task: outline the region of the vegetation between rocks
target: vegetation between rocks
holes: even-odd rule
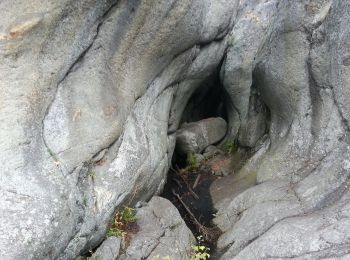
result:
[[[200,162],[195,153],[189,153],[183,163],[182,161],[174,162],[176,169],[172,168],[169,173],[169,178],[164,191],[163,196],[173,202],[173,203],[177,208],[188,226],[197,237],[197,242],[195,245],[191,245],[190,260],[205,260],[210,258],[210,249],[214,250],[217,239],[222,232],[212,222],[213,215],[216,211],[213,207],[209,191],[210,184],[219,177],[212,173],[211,167],[208,163],[210,159],[202,160]],[[182,163],[182,168],[177,167],[177,163]]]
[[[230,142],[226,142],[224,145],[224,150],[228,155],[232,155],[237,151],[238,147],[236,141],[228,141]]]
[[[211,257],[210,256],[209,251],[210,253],[210,248],[202,244],[203,240],[203,238],[202,236],[198,236],[197,238],[198,244],[196,245],[192,245],[191,247],[192,251],[191,252],[191,256],[190,260],[205,260]]]
[[[196,155],[193,153],[189,153],[187,156],[186,161],[186,165],[187,165],[185,169],[185,171],[191,172],[194,171],[198,170],[198,169],[200,165],[197,158],[196,159]]]
[[[125,238],[125,237],[130,229],[132,224],[136,222],[137,218],[136,217],[136,210],[133,208],[126,206],[124,206],[121,210],[116,213],[113,224],[112,225],[109,229],[107,233],[107,236],[114,236],[121,237]]]

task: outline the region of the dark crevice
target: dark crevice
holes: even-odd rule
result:
[[[196,237],[202,236],[204,241],[202,243],[213,250],[221,231],[211,222],[216,212],[213,205],[209,189],[212,182],[218,178],[218,176],[214,176],[208,167],[204,167],[204,163],[196,169],[185,173],[183,169],[186,168],[186,157],[180,154],[175,151],[172,160],[173,167],[169,170],[167,182],[161,195],[171,201],[178,209],[183,219]],[[193,122],[212,117],[221,117],[227,120],[227,115],[225,101],[225,91],[220,81],[220,70],[217,69],[207,78],[203,82],[191,96],[181,117],[180,124]]]
[[[213,182],[223,177],[214,174],[213,167],[221,167],[225,161],[229,161],[230,167],[230,173],[239,172],[245,163],[255,152],[254,147],[270,131],[271,117],[271,113],[269,108],[265,103],[259,93],[259,82],[253,77],[250,96],[248,102],[248,112],[245,118],[242,118],[238,108],[233,104],[220,79],[220,69],[225,59],[223,59],[216,70],[207,78],[203,80],[203,82],[191,96],[185,108],[180,121],[180,128],[186,123],[194,122],[211,117],[220,117],[228,121],[229,119],[228,110],[235,109],[239,116],[239,126],[249,121],[258,130],[259,134],[254,140],[255,144],[250,144],[249,137],[250,129],[248,124],[243,128],[238,131],[233,140],[229,140],[235,148],[232,154],[228,154],[221,150],[221,155],[216,154],[211,157],[207,157],[201,162],[199,167],[193,170],[188,170],[187,166],[186,156],[175,150],[172,160],[172,167],[169,171],[167,178],[167,182],[161,195],[169,200],[176,206],[187,225],[196,237],[201,236],[204,238],[204,244],[211,249],[211,253],[215,258],[224,252],[221,250],[216,250],[216,244],[217,240],[221,234],[221,230],[214,225],[212,221],[216,213],[210,188]],[[249,134],[243,133],[242,137],[249,141],[239,142],[240,131],[247,131]],[[234,122],[228,122],[229,125],[228,130]],[[223,148],[224,143],[216,146]],[[223,194],[227,194],[223,191],[219,192]]]
[[[216,212],[213,206],[212,200],[209,191],[210,184],[217,178],[204,168],[189,173],[185,174],[173,169],[170,170],[168,176],[168,180],[161,195],[169,200],[176,206],[187,225],[196,237],[202,236],[204,240],[204,244],[213,251],[217,239],[222,232],[211,222]]]
[[[176,206],[187,225],[196,237],[200,236],[204,238],[204,244],[211,249],[211,254],[216,257],[222,253],[216,250],[216,244],[217,240],[221,234],[221,230],[214,225],[212,221],[216,213],[210,188],[213,182],[222,177],[215,175],[212,167],[222,167],[222,162],[229,161],[231,172],[238,172],[244,164],[254,153],[253,147],[241,147],[237,139],[239,135],[237,133],[235,142],[231,144],[235,146],[233,154],[228,154],[222,151],[220,156],[217,154],[212,157],[206,158],[201,162],[199,167],[190,171],[187,168],[186,155],[179,153],[176,148],[172,160],[172,167],[169,171],[164,191],[161,195],[169,200]],[[220,79],[220,68],[224,60],[224,58],[218,67],[208,78],[206,78],[203,82],[191,96],[181,117],[180,126],[185,123],[195,122],[204,119],[212,117],[220,117],[228,121],[229,117],[227,111],[235,105],[229,97]],[[263,113],[263,125],[259,125],[260,121],[255,125],[263,130],[260,139],[269,131],[271,117],[269,109],[262,100],[258,92],[257,82],[254,81],[251,94],[249,101],[249,115],[254,122],[256,114]],[[241,124],[241,117],[238,122]]]
[[[225,98],[224,98],[226,94],[224,89],[220,82],[219,70],[217,70],[205,80],[201,86],[195,91],[189,100],[183,114],[180,123],[188,122],[186,123],[198,121],[206,118],[213,117],[221,117],[227,120],[227,113],[225,105]]]

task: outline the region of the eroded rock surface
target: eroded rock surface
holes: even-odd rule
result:
[[[171,202],[163,198],[155,196],[151,199],[149,203],[138,209],[136,215],[137,219],[137,223],[140,229],[137,233],[132,235],[124,254],[120,255],[119,259],[131,260],[138,259],[147,259],[151,260],[159,258],[160,259],[166,258],[175,259],[190,259],[191,245],[197,244],[194,237],[177,210]]]
[[[105,236],[107,226],[115,211],[128,199],[147,200],[160,191],[164,184],[176,137],[168,131],[170,108],[174,108],[171,116],[177,121],[181,105],[172,104],[173,97],[185,89],[197,87],[220,63],[227,45],[226,35],[232,23],[236,5],[226,0],[218,1],[214,4],[210,1],[116,1],[112,0],[100,1],[81,0],[75,1],[5,1],[0,2],[0,56],[1,121],[0,140],[1,175],[0,190],[1,194],[0,211],[0,253],[3,259],[73,259],[98,245]]]
[[[146,201],[162,190],[175,145],[176,133],[187,103],[194,92],[199,91],[208,77],[220,68],[221,82],[227,93],[225,102],[228,122],[227,141],[236,139],[240,145],[251,148],[255,153],[237,174],[250,182],[242,192],[233,191],[217,203],[217,221],[224,232],[217,243],[225,259],[284,258],[307,259],[348,257],[348,185],[350,170],[349,122],[350,118],[350,35],[350,7],[347,1],[327,0],[266,0],[262,1],[252,0],[105,0],[101,1],[83,0],[42,1],[36,0],[1,0],[0,5],[0,163],[0,254],[2,259],[72,259],[96,247],[104,238],[108,224],[116,211],[126,202]],[[296,234],[297,230],[311,235],[301,237]]]
[[[252,187],[242,193],[233,192],[216,205],[219,210],[216,221],[224,232],[217,243],[225,252],[221,259],[304,259],[339,258],[348,254],[349,242],[347,235],[347,217],[333,217],[338,214],[349,214],[347,207],[349,173],[349,119],[344,100],[349,100],[349,71],[342,62],[342,58],[349,50],[349,43],[344,40],[349,38],[349,5],[339,1],[265,1],[248,7],[250,11],[234,25],[232,32],[232,42],[229,47],[223,71],[223,82],[230,95],[232,103],[236,109],[231,111],[230,121],[238,126],[230,128],[233,136],[238,135],[245,143],[244,133],[239,133],[249,124],[251,91],[258,92],[269,112],[268,141],[247,163],[239,173],[243,176],[256,175],[258,185]],[[344,225],[344,231],[337,231],[338,225]]]

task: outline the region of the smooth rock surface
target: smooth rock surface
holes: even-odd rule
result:
[[[251,92],[258,92],[262,102],[267,106],[268,124],[268,142],[259,149],[254,148],[257,152],[246,164],[238,174],[244,176],[250,172],[256,174],[258,184],[240,193],[234,190],[215,205],[219,210],[215,221],[225,233],[219,238],[218,245],[224,253],[221,259],[342,259],[347,257],[349,245],[346,217],[332,217],[339,212],[345,215],[349,215],[348,200],[348,183],[350,174],[349,159],[350,145],[347,107],[344,102],[349,102],[349,71],[342,61],[349,51],[349,26],[349,5],[341,1],[318,1],[244,1],[248,4],[241,10],[243,17],[236,23],[231,32],[232,38],[222,73],[224,85],[235,108],[229,111],[229,137],[238,134],[242,143],[253,144],[239,131],[246,131],[246,126],[250,124]],[[338,231],[337,225],[344,225],[344,230]]]
[[[249,147],[254,153],[238,173],[246,189],[232,190],[214,204],[218,210],[216,221],[224,232],[217,243],[223,259],[333,259],[347,259],[350,253],[348,222],[349,208],[348,194],[350,171],[350,61],[350,6],[348,1],[332,0],[139,0],[61,0],[1,0],[0,5],[0,188],[0,255],[3,260],[32,259],[74,259],[99,245],[105,237],[106,229],[116,210],[124,204],[131,204],[140,200],[146,201],[162,191],[174,149],[177,131],[187,104],[194,92],[201,91],[208,77],[220,69],[220,80],[226,94],[227,134],[222,142],[236,140],[240,145]]]
[[[121,238],[119,237],[112,237],[114,236],[107,238],[99,247],[91,257],[91,260],[114,260],[118,259],[119,252],[121,244]]]
[[[182,260],[189,259],[191,250],[191,245],[194,245],[196,242],[194,237],[177,210],[171,202],[163,198],[155,196],[151,199],[149,203],[137,210],[137,224],[139,225],[140,229],[137,234],[133,235],[130,240],[129,245],[123,254],[118,258],[122,260],[125,259],[132,260],[147,259],[152,260],[158,257],[162,259],[165,257]]]
[[[186,88],[196,88],[196,81],[202,81],[215,70],[222,59],[227,45],[226,35],[232,25],[234,11],[237,6],[236,1],[221,0],[216,2],[199,0],[162,1],[68,0],[61,1],[15,0],[0,1],[0,123],[0,160],[2,165],[0,187],[0,255],[4,260],[21,259],[72,259],[87,252],[100,244],[105,235],[108,224],[116,210],[128,201],[147,200],[162,190],[171,159],[175,142],[173,134],[168,132],[169,116],[175,121],[180,121],[182,104],[177,105],[172,101],[176,93],[187,93]]]
[[[208,118],[196,122],[186,123],[182,125],[180,129],[176,133],[176,150],[180,153],[186,155],[190,153],[200,153],[207,147],[218,142],[225,136],[227,129],[227,125],[225,120],[221,118]]]

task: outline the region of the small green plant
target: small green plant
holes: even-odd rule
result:
[[[233,155],[237,150],[237,146],[235,141],[230,141],[232,142],[226,142],[224,145],[224,149],[227,154]]]
[[[88,176],[90,176],[93,180],[95,178],[96,174],[96,172],[94,171],[90,171],[88,172]]]
[[[123,237],[125,234],[125,232],[117,227],[112,227],[107,231],[107,235],[108,237],[112,236],[119,237]]]
[[[136,215],[136,211],[135,209],[130,207],[124,206],[123,209],[120,214],[120,220],[125,222],[128,223],[132,223],[136,221],[137,220]]]
[[[186,166],[187,164],[186,169],[188,171],[196,171],[199,167],[199,163],[194,153],[190,153],[187,155],[186,162]]]
[[[209,255],[210,248],[207,247],[203,245],[202,246],[203,238],[202,236],[198,236],[197,238],[198,244],[196,245],[192,245],[191,248],[192,250],[190,260],[206,260],[210,258],[210,253]]]
[[[210,253],[209,255],[208,251],[210,249],[204,246],[196,245],[192,245],[191,247],[194,252],[191,257],[191,260],[205,260],[209,258],[210,257]]]
[[[114,222],[107,232],[107,236],[112,236],[123,237],[127,234],[126,229],[128,225],[129,224],[133,223],[137,220],[136,215],[136,210],[133,208],[126,206],[124,206],[121,210],[116,213],[114,220]]]
[[[60,164],[57,156],[51,149],[47,148],[47,151],[53,160],[56,166],[58,166]]]

